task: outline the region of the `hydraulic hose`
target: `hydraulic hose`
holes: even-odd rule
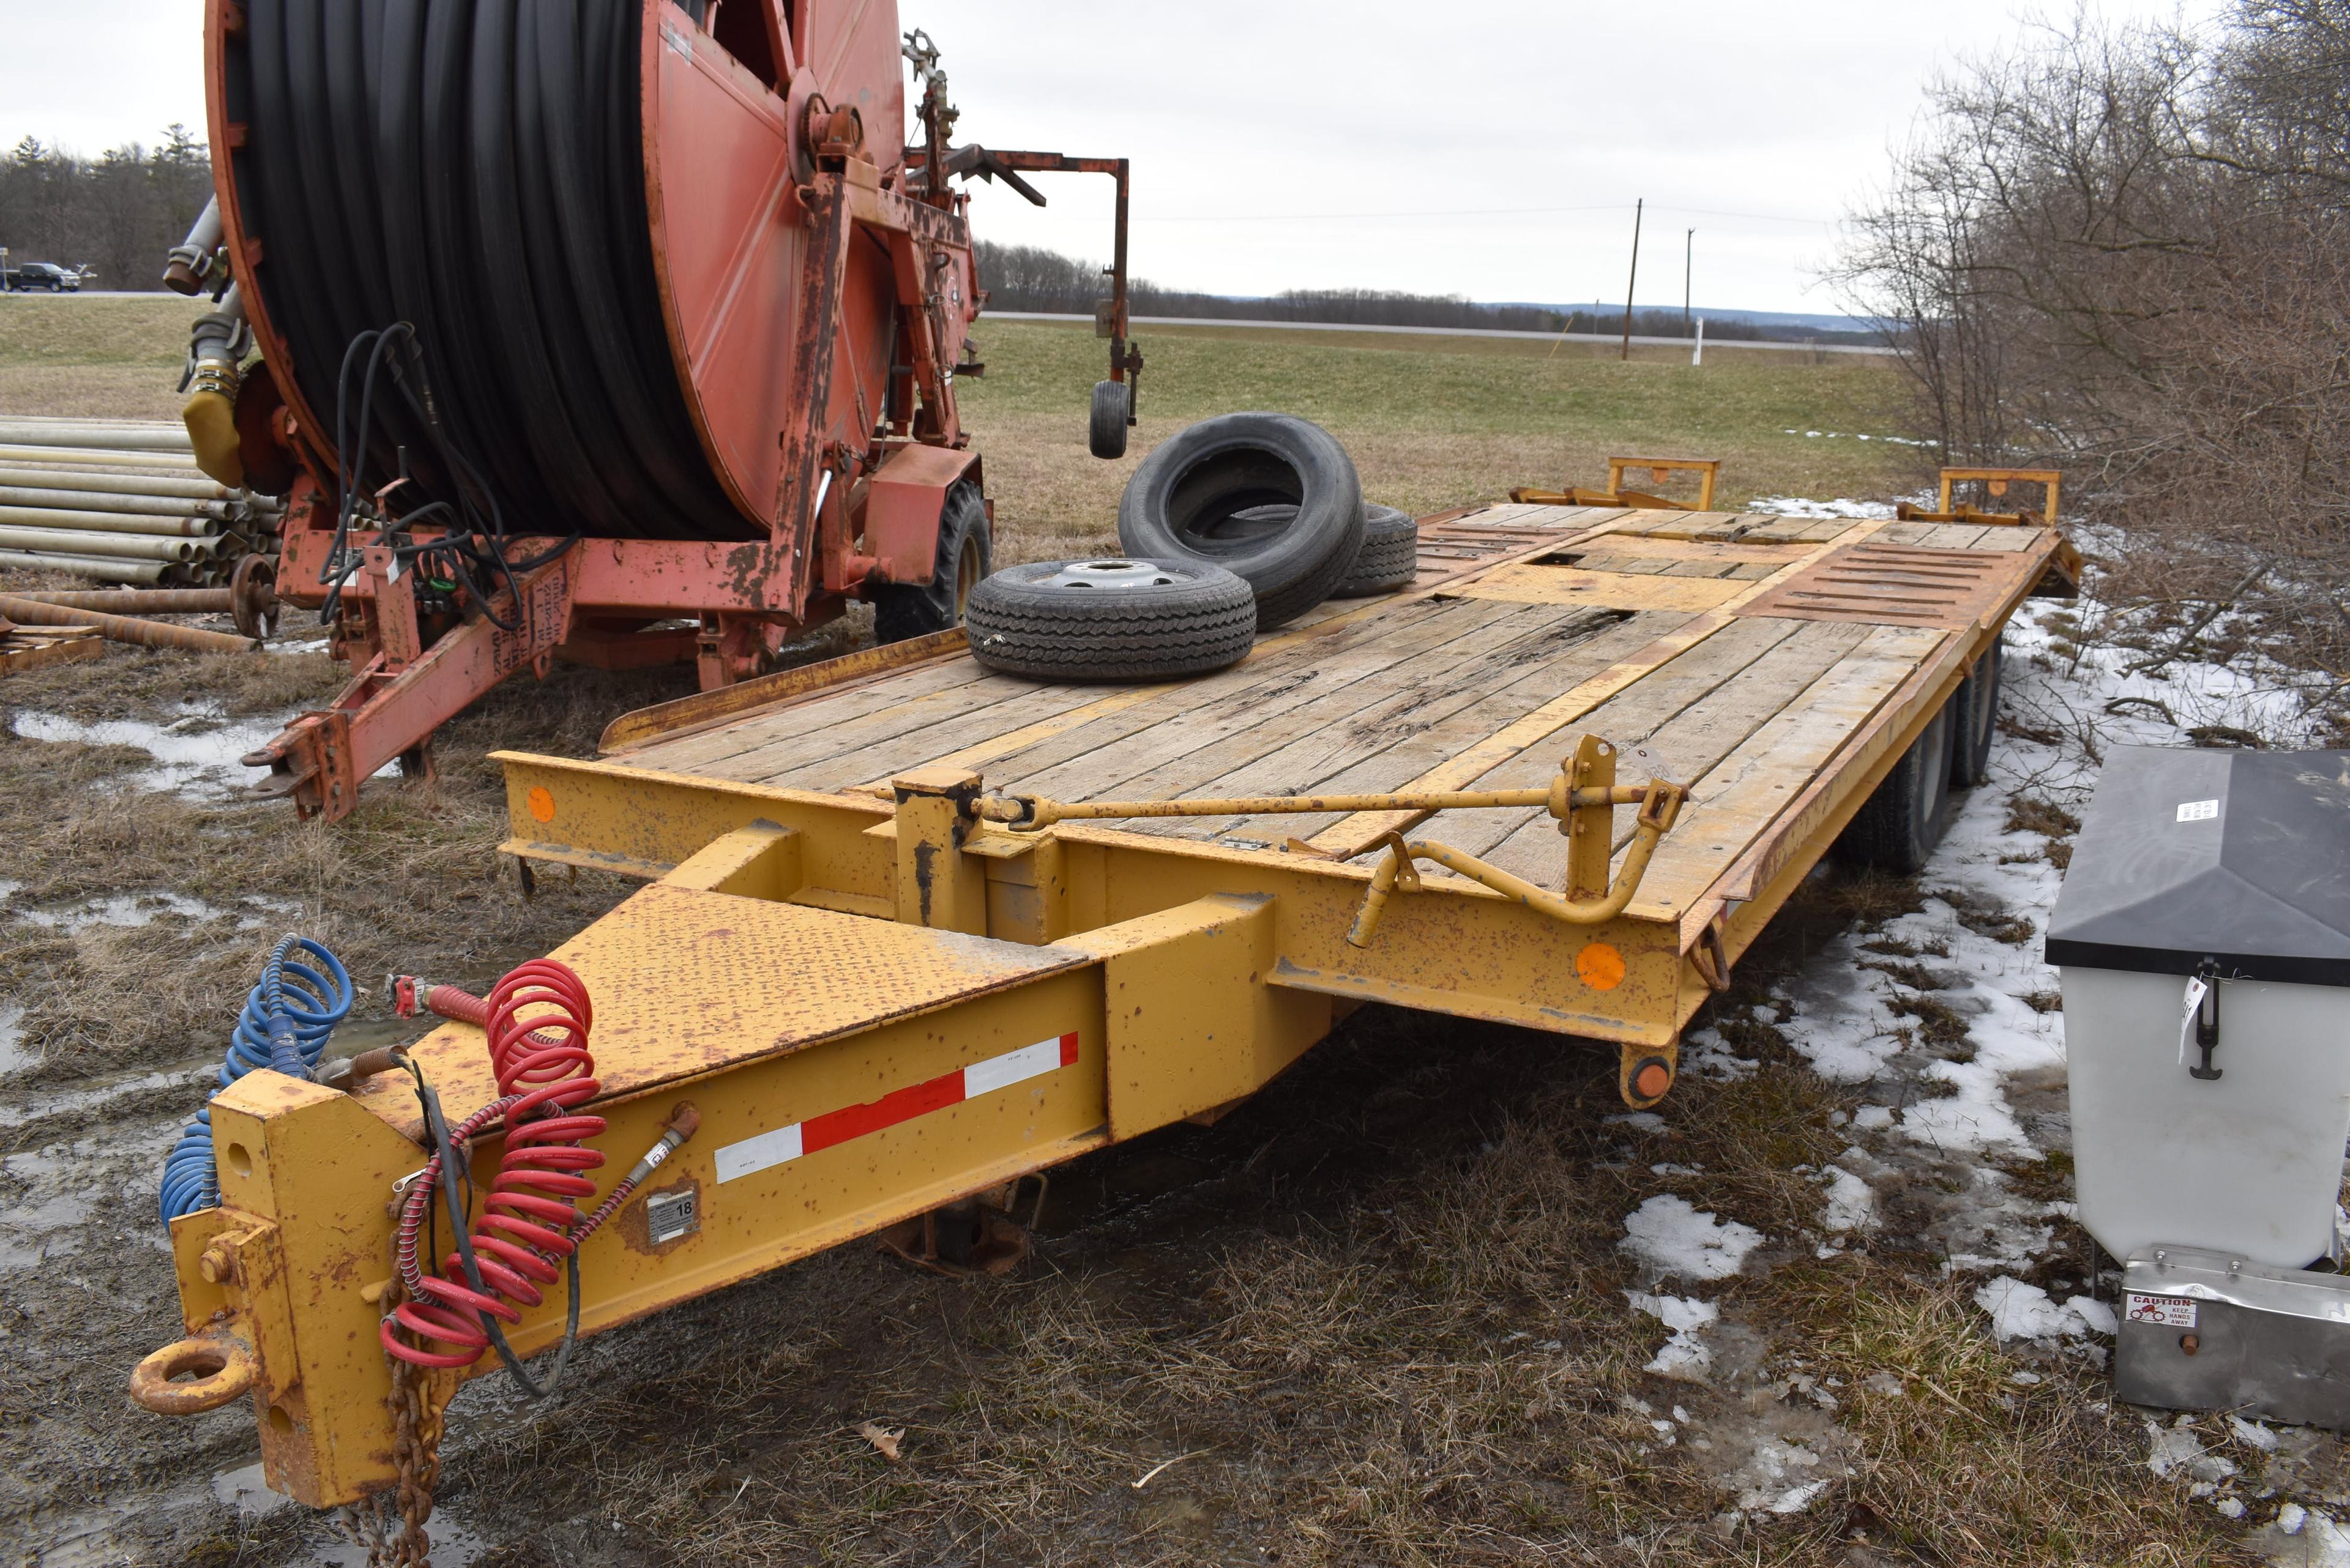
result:
[[[327,948],[311,940],[287,935],[276,945],[241,1011],[217,1078],[223,1090],[251,1071],[265,1067],[299,1078],[311,1078],[335,1026],[348,1015],[355,997],[347,970]],[[160,1215],[165,1225],[178,1216],[217,1206],[220,1197],[208,1105],[197,1113],[167,1156],[161,1187]],[[316,969],[296,955],[307,955],[324,967]]]
[[[338,408],[346,351],[362,337],[405,323],[356,452],[342,455],[346,490],[370,493],[406,472],[402,511],[434,503],[469,516],[490,515],[513,535],[755,539],[764,525],[740,514],[712,473],[686,406],[660,305],[645,187],[639,35],[648,0],[248,0],[240,74],[232,59],[231,86],[246,100],[247,140],[239,164],[245,234],[264,244],[252,280],[292,359],[288,371],[314,410]]]

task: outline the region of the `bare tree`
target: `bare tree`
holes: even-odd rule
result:
[[[2063,466],[2082,505],[2128,541],[2114,585],[2153,604],[2241,585],[2257,633],[2279,654],[2341,680],[2350,660],[2350,0],[2243,0],[2200,36],[2163,26],[2043,28],[2013,53],[1968,67],[1935,86],[1928,119],[1898,156],[1889,189],[1854,218],[1836,277],[1854,306],[1893,319],[1921,415],[1952,462]]]

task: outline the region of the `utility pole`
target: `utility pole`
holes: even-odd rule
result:
[[[1627,296],[1623,325],[1622,341],[1619,356],[1620,360],[1627,361],[1632,323],[1632,301],[1636,286],[1638,241],[1645,198],[1636,200],[1636,222],[1632,244],[1630,275],[1627,280]]]
[[[1691,280],[1693,276],[1693,243],[1694,228],[1687,230],[1685,259],[1684,337],[1690,336],[1690,318]]]

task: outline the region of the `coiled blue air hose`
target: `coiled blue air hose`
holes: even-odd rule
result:
[[[276,944],[244,1005],[217,1079],[221,1089],[256,1068],[267,1067],[304,1080],[311,1077],[332,1032],[351,1010],[355,995],[345,967],[324,945],[289,934]],[[189,1123],[167,1157],[161,1185],[160,1214],[166,1226],[176,1217],[215,1206],[220,1199],[208,1105]],[[297,953],[316,958],[324,971],[298,960]]]

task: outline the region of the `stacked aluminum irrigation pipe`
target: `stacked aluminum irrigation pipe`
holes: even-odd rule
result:
[[[176,422],[0,417],[0,566],[57,569],[108,582],[203,587],[224,582],[243,554],[274,552],[283,504],[217,483],[198,471],[185,430]]]

